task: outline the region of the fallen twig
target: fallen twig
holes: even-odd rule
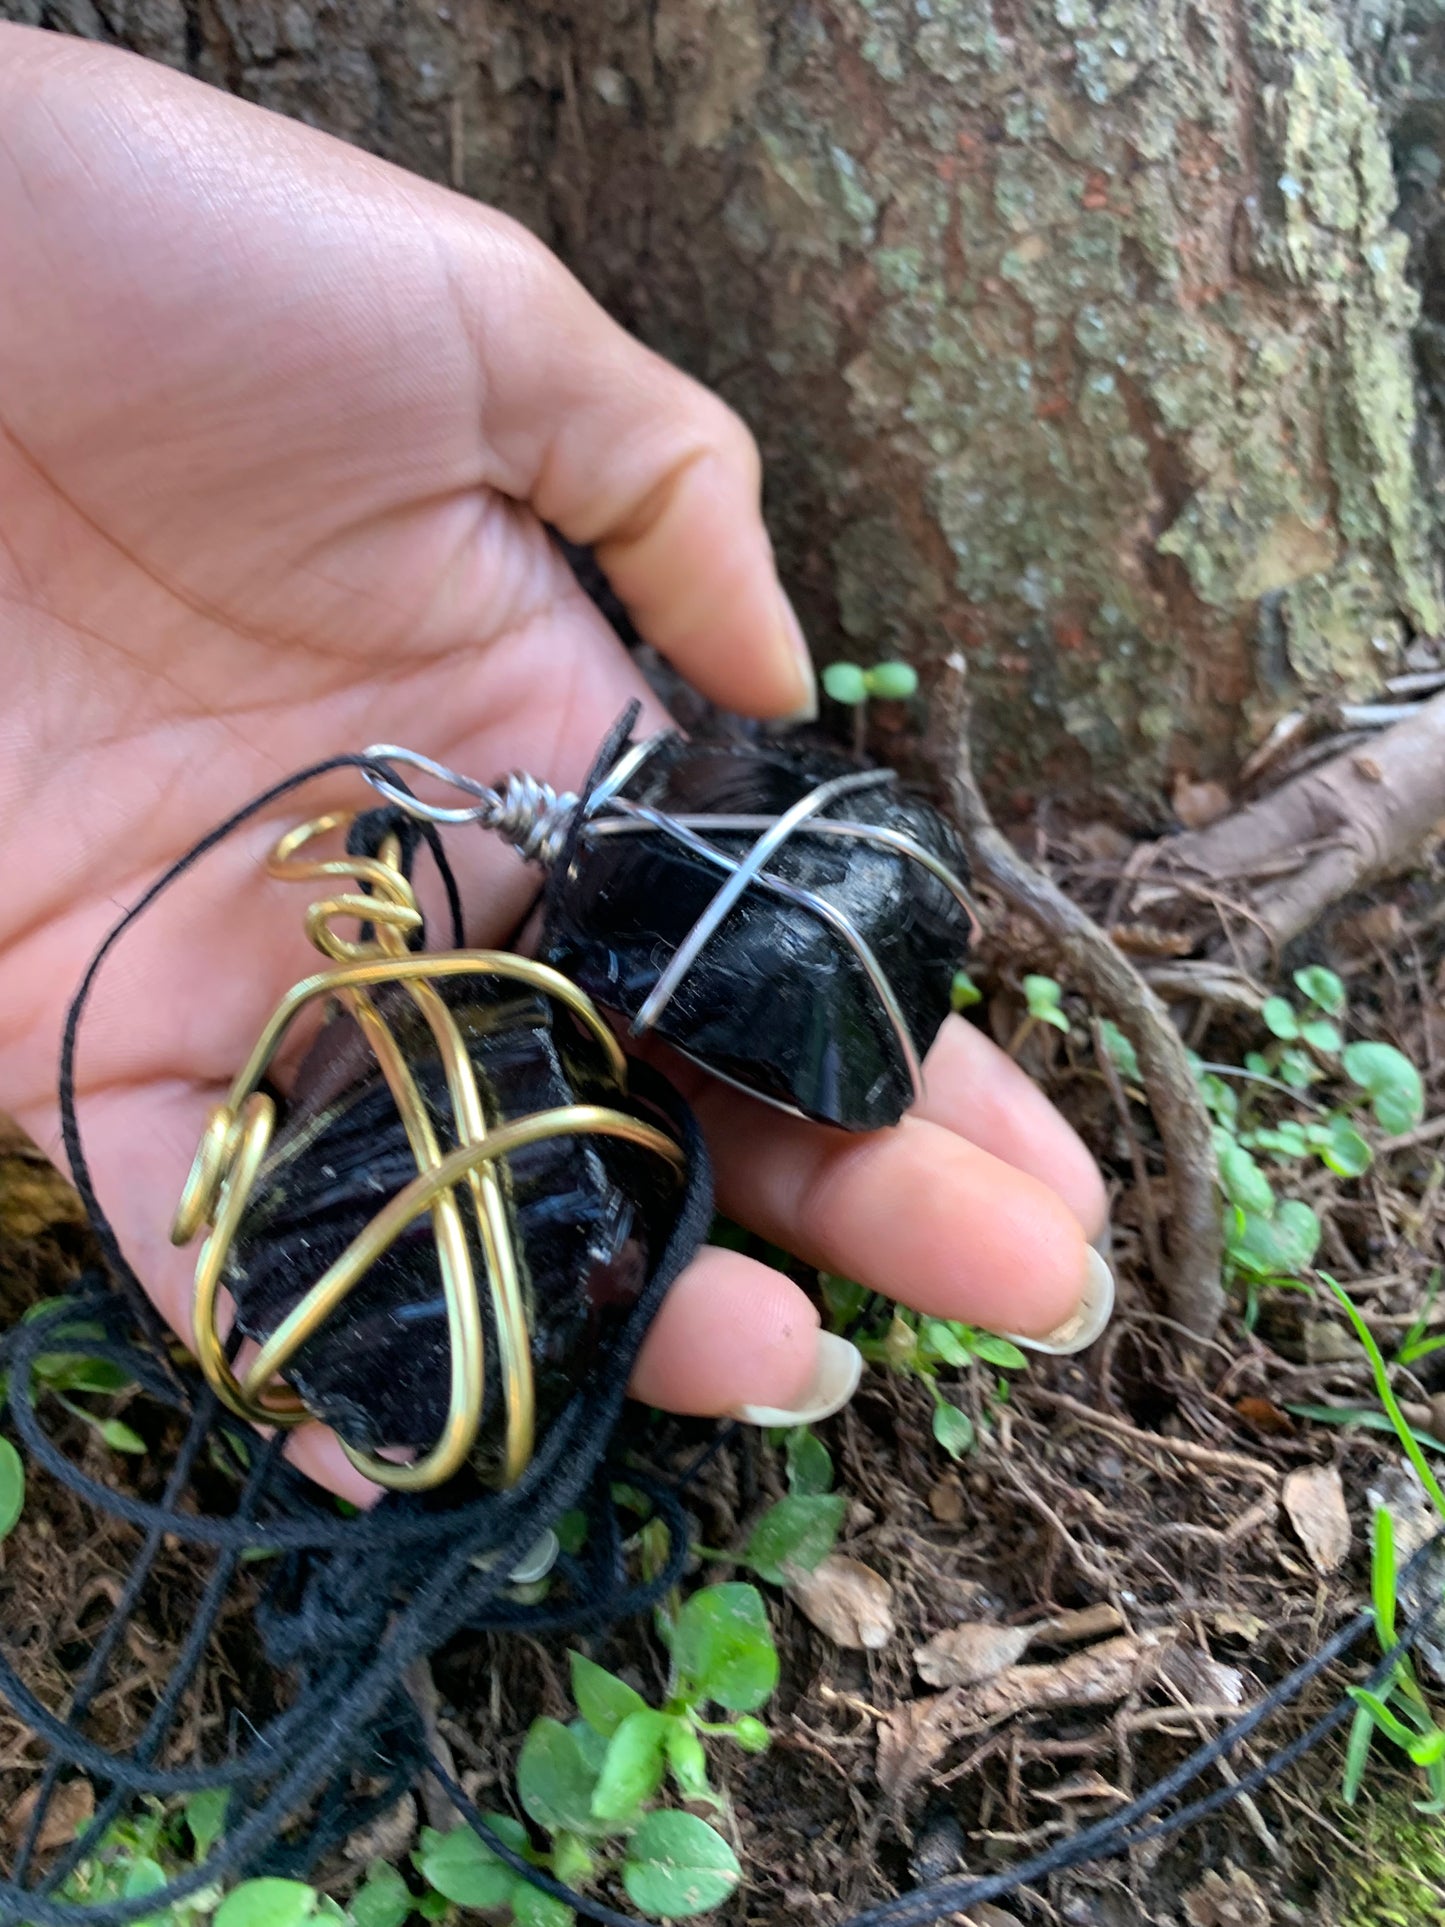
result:
[[[1148,868],[1152,888],[1171,870],[1207,877],[1214,885],[1253,878],[1251,924],[1218,950],[1246,969],[1260,969],[1289,940],[1310,926],[1330,905],[1354,889],[1403,865],[1445,814],[1445,694],[1418,705],[1363,746],[1357,744],[1285,783],[1262,799],[1200,831],[1183,833],[1158,846],[1158,860]],[[1285,853],[1296,858],[1288,874],[1262,884],[1260,872]]]
[[[1144,1431],[1113,1415],[1100,1411],[1069,1396],[1032,1383],[1029,1388],[1030,1401],[1041,1401],[1067,1413],[1092,1428],[1104,1431],[1140,1449],[1161,1450],[1179,1459],[1211,1469],[1246,1476],[1272,1488],[1278,1485],[1282,1476],[1278,1470],[1264,1462],[1240,1454],[1170,1435]]]
[[[1087,996],[1098,1013],[1113,1020],[1135,1046],[1143,1082],[1166,1153],[1170,1203],[1167,1239],[1168,1270],[1163,1280],[1171,1314],[1192,1332],[1207,1337],[1218,1325],[1224,1302],[1221,1278],[1222,1241],[1212,1129],[1182,1042],[1165,1009],[1138,972],[1101,929],[1048,878],[1021,858],[993,823],[974,776],[969,747],[963,661],[955,655],[946,661],[940,692],[937,758],[956,822],[977,876],[1042,931],[1071,985]]]

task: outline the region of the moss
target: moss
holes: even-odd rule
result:
[[[1341,1856],[1338,1871],[1345,1884],[1339,1927],[1441,1927],[1445,1920],[1445,1831],[1438,1816],[1422,1816],[1412,1805],[1410,1791],[1401,1783],[1358,1809],[1341,1809],[1334,1820],[1356,1840],[1358,1852]]]

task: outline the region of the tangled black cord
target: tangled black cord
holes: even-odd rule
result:
[[[0,1649],[0,1694],[49,1751],[12,1872],[0,1880],[0,1927],[122,1927],[233,1877],[268,1872],[300,1877],[429,1772],[484,1843],[520,1875],[604,1927],[642,1927],[634,1918],[552,1880],[495,1833],[432,1750],[422,1718],[404,1683],[409,1669],[463,1631],[589,1631],[646,1610],[682,1577],[691,1539],[680,1495],[698,1466],[671,1483],[608,1461],[631,1363],[658,1303],[694,1247],[712,1211],[707,1157],[687,1108],[639,1065],[633,1073],[673,1122],[688,1154],[689,1183],[678,1221],[637,1309],[591,1365],[521,1482],[506,1492],[450,1504],[437,1497],[390,1494],[370,1513],[349,1517],[284,1462],[281,1439],[263,1440],[228,1415],[194,1371],[173,1363],[159,1322],[96,1197],[74,1113],[74,1065],[78,1031],[96,976],[116,942],[157,896],[234,829],[305,781],[366,759],[343,756],[298,773],[236,813],[173,866],[115,926],[90,964],[66,1020],[61,1069],[62,1130],[73,1174],[113,1278],[87,1278],[73,1294],[0,1338],[10,1421],[28,1460],[100,1516],[135,1529],[142,1542],[62,1716],[43,1703]],[[1348,1696],[1255,1769],[1165,1814],[1166,1807],[1367,1635],[1373,1617],[1362,1611],[1240,1718],[1125,1808],[1002,1873],[937,1881],[856,1915],[845,1927],[918,1927],[1086,1861],[1104,1859],[1193,1824],[1271,1781],[1352,1715]],[[142,1499],[89,1476],[49,1435],[37,1404],[35,1366],[45,1355],[80,1349],[120,1367],[149,1399],[181,1416],[184,1432],[158,1499]],[[163,1764],[242,1564],[267,1555],[255,1622],[283,1709],[231,1742],[220,1762]],[[122,1750],[105,1746],[87,1726],[164,1546],[176,1541],[210,1563],[187,1632],[139,1738]],[[154,1891],[96,1904],[65,1896],[66,1885],[118,1819],[141,1804],[205,1790],[227,1793],[225,1831],[203,1862]],[[560,1556],[546,1600],[524,1600],[509,1577],[545,1527],[573,1508],[586,1515],[581,1551]],[[629,1579],[614,1484],[619,1478],[645,1498],[667,1541],[660,1567],[645,1582]],[[63,1777],[82,1772],[96,1791],[94,1816],[42,1872],[37,1848]],[[237,1495],[228,1513],[203,1507],[194,1483],[202,1466],[226,1473]],[[1425,1610],[1366,1682],[1378,1688],[1436,1617]],[[434,830],[424,829],[446,887],[456,942],[462,942],[458,893]],[[1414,1556],[1401,1581],[1419,1571],[1438,1540]]]

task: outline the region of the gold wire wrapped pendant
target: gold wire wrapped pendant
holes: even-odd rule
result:
[[[379,1484],[408,1491],[434,1487],[472,1463],[491,1483],[512,1484],[530,1463],[539,1427],[565,1399],[606,1323],[636,1302],[678,1207],[683,1155],[673,1135],[628,1094],[626,1058],[588,997],[551,967],[498,951],[413,952],[423,923],[395,834],[384,834],[374,855],[311,856],[308,845],[353,823],[338,812],[300,826],[279,842],[267,868],[276,877],[344,883],[307,912],[307,934],[331,966],[297,983],[281,1002],[203,1136],[171,1230],[180,1245],[208,1226],[193,1287],[196,1352],[208,1382],[231,1411],[258,1424],[293,1426],[312,1416],[334,1425],[353,1464]],[[283,1111],[262,1085],[296,1019],[321,1000],[329,1007]],[[234,1305],[234,1333],[222,1335],[222,1291]],[[362,926],[354,939],[335,928],[345,918]]]

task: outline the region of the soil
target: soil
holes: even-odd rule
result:
[[[931,1401],[919,1381],[871,1371],[850,1410],[822,1429],[851,1502],[839,1549],[888,1581],[897,1632],[877,1651],[844,1651],[816,1630],[786,1594],[768,1589],[783,1668],[765,1757],[715,1749],[747,1882],[729,1917],[738,1923],[829,1922],[929,1877],[1002,1867],[1108,1813],[1158,1778],[1307,1655],[1368,1598],[1370,1497],[1399,1460],[1391,1441],[1368,1429],[1318,1424],[1290,1413],[1301,1402],[1375,1407],[1367,1366],[1327,1300],[1302,1293],[1267,1293],[1256,1331],[1245,1330],[1236,1304],[1215,1340],[1195,1345],[1161,1312],[1146,1254],[1163,1204],[1162,1166],[1144,1106],[1117,1107],[1077,1012],[1073,1036],[1028,1035],[1023,1059],[1087,1137],[1110,1181],[1120,1312],[1103,1340],[1081,1360],[1034,1361],[999,1404],[978,1372],[948,1388],[973,1404],[980,1446],[955,1467],[931,1438]],[[979,1927],[1010,1921],[1234,1927],[1309,1920],[1363,1926],[1397,1917],[1372,1894],[1370,1860],[1417,1789],[1381,1754],[1354,1813],[1340,1803],[1341,1747],[1329,1743],[1282,1778],[1171,1842],[1068,1874],[974,1917]],[[1427,1122],[1445,1114],[1445,864],[1432,852],[1412,878],[1342,907],[1279,967],[1320,960],[1346,978],[1354,1029],[1397,1042],[1427,1075]],[[1347,1285],[1386,1347],[1426,1308],[1442,1253],[1443,1132],[1428,1122],[1352,1182],[1321,1172],[1302,1190],[1325,1222],[1321,1261]],[[52,1704],[71,1691],[135,1544],[123,1527],[97,1536],[64,1494],[33,1483],[23,1532],[0,1546],[0,1626]],[[454,1647],[434,1662],[442,1734],[482,1806],[504,1804],[518,1740],[539,1712],[568,1716],[564,1643],[507,1638]],[[935,1635],[972,1621],[1014,1626],[1100,1605],[1110,1654],[1038,1641],[1025,1660],[1052,1673],[1076,1650],[1074,1704],[1041,1703],[1047,1682],[1023,1681],[1011,1707],[922,1684],[913,1654]],[[12,1135],[0,1141],[0,1317],[64,1288],[90,1254],[75,1198],[33,1149]],[[141,1727],[204,1577],[179,1547],[166,1554],[97,1715],[97,1735],[114,1742]],[[739,1545],[754,1515],[785,1489],[778,1455],[750,1434],[714,1459],[690,1490],[703,1544]],[[211,1749],[269,1684],[258,1669],[243,1583],[191,1700],[190,1741]],[[1280,1501],[1284,1479],[1307,1466],[1337,1470],[1351,1536],[1333,1570],[1318,1571]],[[1090,908],[1104,909],[1127,853],[1086,824],[1040,838],[1034,852]],[[1364,1654],[1319,1681],[1203,1783],[1207,1792],[1304,1728],[1368,1663]],[[998,927],[974,969],[995,1034],[1015,1038],[1022,1008],[1011,933]],[[649,1627],[631,1624],[590,1642],[592,1656],[656,1693],[665,1663]],[[1258,1020],[1204,1007],[1182,1013],[1202,1054],[1235,1064],[1260,1042]],[[22,1723],[0,1715],[0,1789],[9,1843],[37,1752]],[[683,1464],[707,1429],[640,1417],[630,1422],[638,1451],[662,1468]],[[1445,1917],[1445,1890],[1420,1873],[1416,1917]],[[115,1478],[117,1459],[78,1425],[75,1445]],[[1397,1390],[1425,1408],[1436,1386],[1397,1372]],[[121,1468],[144,1485],[160,1476],[160,1452]],[[406,1810],[385,1845],[403,1854],[418,1814]]]

